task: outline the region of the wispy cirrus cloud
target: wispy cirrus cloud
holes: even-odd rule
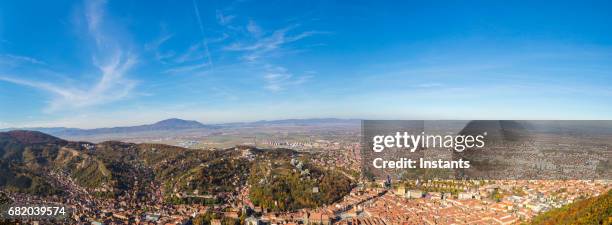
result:
[[[85,19],[87,24],[87,28],[91,37],[93,38],[98,48],[113,47],[108,45],[114,45],[114,42],[109,42],[109,38],[112,37],[107,35],[103,32],[102,24],[105,13],[104,7],[107,1],[103,0],[94,0],[92,1],[86,1],[85,5],[84,14]]]
[[[444,85],[440,83],[420,83],[422,84],[417,84],[416,87],[421,88],[434,88],[443,87]]]
[[[207,57],[204,45],[201,42],[193,44],[183,53],[166,58],[165,60],[170,67],[162,72],[169,74],[176,74],[197,71],[211,67],[211,61],[206,60]]]
[[[249,21],[246,27],[247,31],[254,36],[257,37],[261,36],[263,32],[261,27],[258,26],[253,20],[249,20]]]
[[[164,52],[160,49],[160,47],[174,36],[173,34],[162,34],[161,36],[151,42],[145,44],[144,47],[145,50],[153,53],[156,60],[163,63],[167,63],[166,60],[175,56],[176,55],[174,51],[170,51]]]
[[[218,23],[223,26],[227,25],[232,22],[232,20],[236,18],[236,16],[234,15],[227,15],[222,12],[224,11],[218,10],[216,12],[216,18]]]
[[[300,25],[294,24],[275,30],[267,30],[260,26],[252,19],[248,19],[246,23],[239,25],[236,15],[228,15],[223,11],[217,10],[215,15],[220,29],[216,31],[218,38],[206,38],[198,7],[197,1],[193,0],[193,6],[202,40],[192,44],[180,53],[158,51],[159,47],[169,39],[168,35],[163,35],[144,47],[149,50],[157,49],[156,56],[158,60],[160,55],[167,56],[162,61],[166,68],[161,72],[172,75],[181,74],[202,74],[203,69],[214,74],[212,57],[209,47],[219,47],[215,53],[219,54],[217,63],[220,68],[234,67],[243,68],[258,68],[251,74],[258,74],[264,83],[263,89],[272,92],[280,92],[290,86],[294,86],[304,83],[313,77],[313,75],[297,76],[290,72],[289,69],[271,60],[275,56],[287,53],[286,50],[295,47],[289,44],[317,34],[321,34],[325,32],[311,30],[305,31],[300,31]]]
[[[250,21],[246,28],[254,37],[254,41],[240,42],[235,42],[225,47],[224,50],[231,51],[244,52],[245,54],[242,58],[248,61],[254,61],[276,51],[280,50],[282,46],[308,37],[323,32],[315,31],[307,31],[292,35],[288,33],[293,30],[296,26],[291,26],[273,31],[270,35],[265,36],[259,27],[253,24],[255,22]]]
[[[148,50],[150,51],[159,49],[160,46],[169,40],[175,35],[172,34],[164,34],[162,35],[153,41],[149,43],[145,44],[144,48],[146,49],[144,50]]]
[[[312,74],[300,76],[296,76],[286,67],[274,62],[273,57],[286,53],[285,50],[291,47],[290,44],[317,34],[324,33],[319,31],[298,31],[299,24],[291,25],[275,30],[267,31],[256,23],[253,19],[249,19],[246,25],[241,29],[244,32],[238,32],[239,36],[233,37],[234,42],[228,44],[223,47],[224,52],[233,52],[238,53],[239,60],[243,63],[262,65],[261,78],[264,82],[263,89],[275,93],[285,90],[292,86],[298,86],[310,80],[313,76]]]
[[[86,28],[88,32],[95,44],[96,50],[92,56],[92,63],[99,73],[98,77],[93,85],[86,87],[70,85],[63,85],[48,81],[43,81],[17,77],[24,77],[11,74],[0,75],[0,80],[3,81],[39,89],[51,93],[52,97],[46,110],[48,112],[53,112],[68,109],[70,110],[112,102],[123,99],[129,96],[134,88],[137,82],[127,78],[126,75],[136,62],[136,58],[134,54],[125,51],[126,46],[122,46],[120,42],[114,39],[112,35],[108,35],[104,27],[103,22],[107,19],[104,11],[105,1],[102,0],[86,1],[83,15],[86,21]],[[39,64],[44,62],[32,58],[24,57],[17,57],[13,56],[12,58]]]
[[[63,109],[74,109],[111,102],[121,99],[127,96],[135,85],[135,82],[127,80],[118,80],[114,77],[119,71],[124,69],[111,66],[106,68],[103,76],[95,86],[86,89],[76,88],[70,85],[61,85],[48,82],[43,82],[21,79],[8,75],[0,75],[0,81],[3,81],[34,88],[49,92],[53,95],[45,111],[50,112],[59,111]],[[118,82],[122,82],[121,86],[117,86]]]
[[[212,57],[209,50],[208,42],[204,28],[204,26],[201,18],[199,9],[196,0],[193,0],[193,5],[201,36],[202,40],[202,44],[204,48],[204,51],[207,57],[208,63],[211,66],[213,66],[213,62]]]
[[[222,41],[229,37],[224,32],[222,37],[209,40],[206,35],[197,1],[193,0],[192,4],[196,18],[200,35],[200,41],[192,44],[182,53],[177,53],[173,51],[163,52],[160,50],[160,46],[171,38],[173,35],[163,35],[156,40],[146,45],[145,44],[145,49],[155,52],[156,59],[161,62],[168,65],[169,68],[162,71],[163,73],[174,74],[192,72],[207,68],[211,69],[214,65],[212,56],[209,49],[209,44]],[[217,11],[216,16],[217,19],[220,24],[228,24],[235,16],[226,16],[221,11]]]
[[[163,45],[175,36],[174,34],[167,34],[163,28],[162,35],[152,41],[145,44],[144,49],[152,54],[156,61],[166,65],[168,69],[163,70],[164,73],[170,73],[172,74],[180,72],[187,72],[206,68],[211,65],[207,59],[206,47],[202,41],[195,42],[185,49],[181,51],[167,50],[163,50]],[[210,44],[222,42],[230,37],[227,33],[220,34],[222,35],[211,39],[207,39],[207,43]]]
[[[202,43],[197,43],[190,46],[189,47],[186,52],[182,53],[184,54],[176,55],[178,56],[172,60],[178,63],[184,63],[186,62],[200,60],[206,58],[205,47]]]
[[[9,54],[0,54],[0,63],[3,64],[7,64],[14,65],[24,63],[41,65],[45,65],[46,64],[44,61],[31,57],[19,55]]]
[[[202,63],[191,64],[189,65],[175,66],[171,68],[164,71],[164,73],[171,74],[177,74],[182,73],[191,72],[203,69],[203,68],[207,68],[210,66],[209,64],[205,62],[200,62]]]
[[[263,77],[266,84],[265,83],[264,89],[274,92],[279,92],[285,90],[289,87],[299,85],[304,83],[313,77],[311,76],[313,75],[295,76],[294,74],[290,73],[288,69],[284,67],[268,65],[265,73]]]

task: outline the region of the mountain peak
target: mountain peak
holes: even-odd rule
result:
[[[192,120],[184,120],[176,118],[171,118],[169,119],[163,120],[156,123],[152,124],[152,126],[160,128],[200,128],[205,127],[205,125],[199,122]]]

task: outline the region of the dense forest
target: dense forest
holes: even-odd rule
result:
[[[249,179],[249,183],[251,187],[250,194],[250,198],[254,204],[270,211],[290,211],[305,208],[314,208],[333,203],[349,193],[353,184],[349,178],[342,174],[336,171],[321,168],[309,162],[308,157],[302,156],[286,151],[279,150],[277,151],[271,151],[261,155],[261,158],[252,165]]]

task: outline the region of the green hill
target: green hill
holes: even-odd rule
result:
[[[109,141],[96,144],[83,142],[73,142],[65,141],[43,133],[30,131],[0,132],[0,190],[41,195],[61,194],[62,188],[56,187],[58,179],[68,176],[80,186],[94,191],[98,197],[117,197],[126,194],[136,194],[141,201],[151,197],[152,190],[161,187],[165,201],[178,203],[193,202],[215,202],[227,193],[236,192],[248,182],[253,186],[251,196],[257,204],[272,210],[291,210],[307,207],[315,207],[335,202],[350,191],[352,183],[346,176],[308,163],[309,155],[288,149],[276,149],[272,150],[231,148],[222,150],[198,150],[160,144],[138,144]],[[290,163],[292,159],[299,160],[304,164],[297,168],[297,163]],[[244,156],[245,152],[257,159],[253,161]]]
[[[105,184],[111,181],[112,177],[112,173],[99,159],[82,149],[82,144],[94,145],[90,143],[85,143],[69,142],[40,132],[30,131],[13,131],[0,133],[0,187],[6,190],[45,195],[61,193],[61,189],[51,184],[53,179],[50,174],[53,172],[59,172],[68,174],[80,185],[86,187],[97,187]]]
[[[531,224],[538,225],[575,224],[612,224],[612,189],[606,193],[599,196],[578,201],[560,208],[549,211],[536,217],[532,220]]]
[[[314,208],[330,204],[339,200],[350,192],[353,184],[349,178],[343,175],[338,172],[321,168],[309,162],[309,157],[303,153],[299,154],[290,150],[284,149],[276,149],[274,150],[268,150],[261,154],[256,162],[252,164],[249,179],[249,184],[251,185],[250,198],[254,204],[270,211],[288,211],[297,210],[303,208]]]

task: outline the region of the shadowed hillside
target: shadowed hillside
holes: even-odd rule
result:
[[[506,141],[522,141],[529,137],[528,128],[527,130],[526,124],[517,121],[507,120],[475,120],[469,122],[461,131],[459,134],[462,135],[480,135],[486,132],[487,134],[485,138],[487,143],[502,143]]]

